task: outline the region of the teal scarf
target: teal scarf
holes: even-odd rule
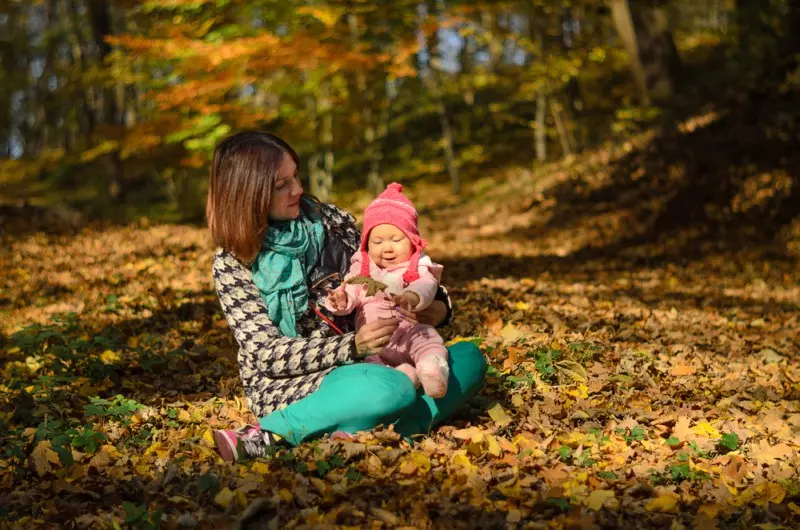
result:
[[[320,257],[324,242],[324,228],[319,218],[311,218],[301,210],[301,216],[294,220],[270,222],[261,250],[251,267],[254,281],[267,305],[269,318],[278,326],[283,334],[288,337],[296,337],[296,321],[308,308],[308,295],[307,278]]]

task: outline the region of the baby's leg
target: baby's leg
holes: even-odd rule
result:
[[[411,345],[411,356],[415,363],[417,374],[424,390],[427,395],[434,398],[442,398],[447,392],[447,384],[449,376],[449,367],[447,361],[448,354],[442,339],[433,327],[427,325],[417,324],[408,334]]]
[[[415,388],[419,388],[420,384],[420,380],[418,376],[417,371],[413,365],[405,363],[395,367],[400,371],[407,375],[411,380]]]

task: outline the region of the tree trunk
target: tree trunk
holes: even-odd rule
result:
[[[375,103],[374,90],[368,89],[366,76],[360,68],[355,75],[355,84],[360,95],[365,96],[362,100],[358,102],[361,109],[361,116],[364,142],[368,160],[367,187],[371,193],[376,195],[383,191],[383,180],[379,174],[382,157],[382,145],[378,143],[375,120],[373,114],[373,107]],[[360,38],[360,30],[358,18],[355,13],[349,13],[347,17],[350,31],[351,49],[357,50]],[[380,122],[382,116],[377,118]]]
[[[444,100],[438,71],[428,66],[421,68],[420,76],[428,90],[434,100],[442,132],[442,145],[449,177],[455,194],[460,194],[461,188],[460,177],[456,160],[451,124],[451,120]],[[438,12],[437,6],[432,4],[428,9],[429,14]],[[426,22],[421,16],[420,27]],[[424,39],[424,33],[420,31]],[[441,2],[437,0],[436,4]]]
[[[646,106],[650,106],[650,96],[645,71],[642,63],[631,10],[629,9],[628,0],[611,0],[611,8],[612,16],[620,38],[625,48],[628,53],[632,71],[639,95],[641,105]]]
[[[610,0],[612,15],[619,35],[630,57],[631,66],[640,96],[642,105],[649,105],[651,100],[666,101],[672,96],[675,88],[677,75],[680,68],[680,62],[672,35],[667,7],[663,0],[652,0],[648,2],[637,2],[633,3],[628,0]]]
[[[329,200],[333,185],[333,168],[334,164],[333,141],[333,122],[332,105],[330,97],[331,84],[330,81],[324,81],[321,85],[318,97],[318,111],[321,116],[320,141],[320,145],[322,149],[322,162],[319,174],[320,179],[319,188],[319,198],[323,201]]]
[[[569,134],[561,116],[561,110],[552,97],[550,100],[550,109],[558,134],[562,150],[562,154],[564,157],[572,155],[572,149]]]
[[[547,114],[546,96],[543,90],[539,90],[537,94],[537,100],[536,117],[534,135],[536,159],[540,162],[544,162],[547,158],[546,145],[546,112]]]
[[[99,51],[98,58],[101,67],[111,52],[111,47],[104,38],[112,34],[110,6],[108,0],[89,0],[89,12],[92,29],[92,34]],[[116,88],[106,86],[96,90],[100,100],[96,110],[97,122],[102,125],[111,126],[120,124],[120,108]],[[124,176],[124,167],[118,150],[114,150],[104,157],[104,163],[107,169],[109,178],[108,193],[113,200],[123,200],[127,192]]]

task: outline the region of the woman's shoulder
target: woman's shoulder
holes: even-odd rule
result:
[[[320,202],[318,203],[323,223],[336,226],[344,223],[355,224],[356,221],[354,216],[345,210],[331,203]]]
[[[214,276],[218,276],[226,274],[231,274],[238,275],[244,272],[249,272],[249,268],[228,251],[222,248],[218,248],[214,255],[212,263],[212,269]]]

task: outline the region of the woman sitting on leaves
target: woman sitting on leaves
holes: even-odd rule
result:
[[[218,430],[213,434],[223,460],[232,461],[264,455],[268,446],[281,439],[292,445],[327,434],[353,433],[391,424],[404,436],[427,433],[431,427],[452,415],[483,383],[486,365],[479,349],[466,341],[448,347],[450,372],[446,395],[438,400],[422,394],[405,374],[388,366],[360,362],[387,344],[400,323],[397,318],[381,320],[363,326],[355,333],[354,316],[337,317],[322,306],[331,288],[336,288],[349,269],[351,256],[359,250],[361,236],[351,215],[332,205],[322,203],[303,193],[297,174],[299,157],[287,143],[270,133],[253,131],[236,134],[222,141],[215,150],[207,204],[208,223],[215,242],[221,247],[213,260],[213,276],[220,303],[239,347],[238,360],[248,406],[260,420],[258,426],[247,426],[239,430]],[[414,313],[398,306],[398,317],[436,326],[450,321],[450,300],[441,286],[434,302],[425,311]]]

